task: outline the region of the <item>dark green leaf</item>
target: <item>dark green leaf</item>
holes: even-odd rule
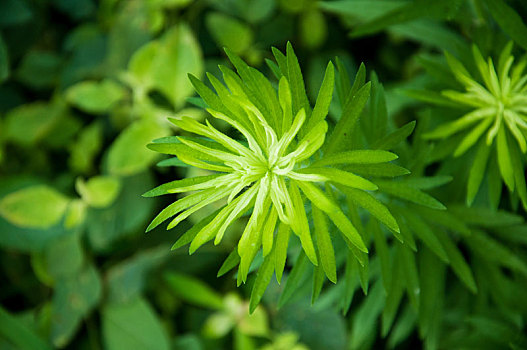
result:
[[[4,308],[0,306],[0,333],[4,339],[8,339],[11,343],[15,345],[17,349],[24,350],[42,349],[43,350],[50,350],[53,348],[32,330],[14,316],[7,312]]]
[[[436,231],[436,233],[441,242],[443,247],[445,250],[452,268],[456,274],[460,279],[468,288],[473,294],[477,293],[477,287],[470,267],[465,260],[461,252],[455,244],[450,238],[447,234],[440,230]]]
[[[220,277],[224,275],[234,268],[234,267],[238,265],[240,261],[240,257],[238,253],[237,249],[234,249],[228,256],[220,268],[217,274],[217,277]]]
[[[327,138],[325,149],[326,154],[330,154],[348,148],[350,143],[351,133],[367,102],[370,95],[371,83],[369,82],[358,90],[356,94],[351,95],[352,91],[347,98],[343,108],[341,117],[337,123],[332,134]]]
[[[527,277],[527,264],[509,249],[494,239],[490,237],[481,231],[475,231],[468,242],[471,248],[476,252],[484,259],[502,266],[512,269],[521,273]]]
[[[403,183],[398,183],[378,180],[374,182],[379,186],[379,190],[408,201],[428,207],[434,209],[444,210],[447,208],[445,206],[434,198],[418,189],[404,185]]]
[[[144,289],[149,275],[157,268],[166,261],[169,256],[170,250],[165,244],[161,246],[142,251],[136,254],[130,258],[119,263],[111,267],[107,272],[106,276],[107,300],[113,303],[126,303],[131,301],[140,296]]]
[[[525,49],[527,50],[527,27],[523,21],[521,16],[511,7],[504,1],[498,0],[483,0],[489,8],[489,12],[505,33],[509,35],[512,39]]]
[[[390,212],[387,207],[369,193],[359,190],[348,188],[339,187],[344,193],[351,197],[351,198],[355,203],[368,211],[372,215],[389,228],[397,233],[400,232],[397,222]]]
[[[2,83],[8,78],[10,69],[9,64],[9,60],[7,48],[2,36],[1,34],[0,36],[0,84]]]
[[[440,241],[436,235],[434,229],[430,226],[420,217],[409,210],[405,209],[403,211],[408,225],[415,235],[421,239],[443,262],[447,263],[449,262],[448,257]]]
[[[419,308],[419,329],[421,337],[426,339],[426,343],[431,343],[436,344],[429,348],[437,348],[438,336],[436,328],[439,327],[442,317],[445,277],[445,266],[432,254],[427,250],[423,250],[420,255],[420,280],[421,292]]]
[[[389,150],[400,144],[401,142],[405,141],[408,136],[412,133],[415,127],[416,122],[412,121],[399,128],[387,135],[377,141],[372,147],[378,149],[385,150]]]
[[[180,298],[189,303],[203,307],[215,309],[223,309],[223,299],[218,293],[198,279],[178,273],[172,272],[165,272],[164,277],[165,281],[170,291]]]
[[[372,338],[375,337],[375,330],[378,317],[384,307],[385,299],[383,292],[384,292],[381,283],[376,283],[373,287],[371,293],[365,301],[354,314],[352,319],[351,340],[351,345],[353,349],[359,349],[363,347],[368,338]]]
[[[170,345],[168,336],[153,308],[144,299],[140,298],[129,303],[123,304],[109,304],[104,307],[102,313],[102,327],[105,349],[111,350],[126,349],[133,349],[142,350],[153,349],[166,350],[170,349]]]
[[[502,210],[496,211],[487,208],[479,207],[473,207],[469,208],[462,206],[454,205],[449,207],[449,211],[467,224],[484,227],[494,227],[514,225],[522,223],[523,219],[519,216]]]
[[[249,312],[252,314],[254,312],[260,301],[271,280],[274,270],[274,250],[270,250],[272,251],[264,258],[264,261],[258,270],[257,276],[251,292]]]
[[[482,139],[479,146],[473,163],[470,169],[467,187],[467,194],[466,201],[468,206],[471,206],[479,190],[482,181],[484,176],[490,151],[490,147],[486,143],[485,139]]]
[[[52,316],[51,337],[55,346],[61,348],[68,344],[73,337],[80,326],[81,322],[98,303],[102,295],[102,285],[101,280],[97,272],[93,266],[89,265],[79,272],[65,279],[60,280],[57,284],[52,303]]]
[[[337,283],[336,265],[335,256],[330,234],[328,230],[326,218],[322,211],[313,205],[312,209],[314,225],[314,231],[319,255],[321,263],[321,267],[330,281],[334,283]]]
[[[354,37],[358,37],[375,33],[388,27],[398,24],[418,19],[424,17],[430,17],[438,19],[444,19],[451,18],[457,11],[462,2],[461,0],[446,0],[441,2],[437,2],[433,0],[418,0],[416,1],[399,7],[379,17],[373,19],[359,26],[353,30],[352,35]]]
[[[279,308],[286,304],[293,296],[300,286],[305,280],[309,266],[307,257],[303,251],[301,251],[288,277],[283,291],[279,298],[278,305]]]

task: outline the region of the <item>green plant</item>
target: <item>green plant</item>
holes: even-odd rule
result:
[[[458,157],[477,144],[478,150],[472,162],[467,188],[467,204],[471,205],[478,192],[486,170],[491,150],[495,150],[495,154],[502,179],[511,193],[517,194],[521,200],[524,208],[527,208],[527,196],[522,155],[527,151],[527,143],[525,139],[527,112],[527,100],[525,96],[527,89],[527,75],[523,75],[527,62],[525,55],[516,65],[512,55],[513,43],[509,42],[501,52],[496,67],[490,57],[486,62],[476,45],[472,46],[474,61],[480,76],[483,81],[483,85],[473,78],[466,68],[450,54],[446,53],[447,62],[456,80],[464,86],[465,92],[453,90],[443,90],[440,97],[432,93],[414,92],[413,96],[420,97],[425,101],[449,107],[455,107],[471,110],[457,119],[441,125],[423,136],[428,139],[435,140],[448,138],[460,132],[464,132],[463,138],[454,141],[457,145],[453,153],[454,157]]]
[[[268,62],[279,80],[278,93],[262,74],[228,51],[228,56],[238,71],[238,75],[226,67],[220,66],[226,86],[209,73],[209,79],[216,93],[194,77],[189,77],[214,118],[225,122],[245,138],[242,143],[219,131],[208,121],[204,125],[189,117],[174,118],[170,121],[184,131],[196,134],[201,138],[184,136],[162,138],[149,145],[152,150],[177,156],[170,161],[180,166],[191,166],[214,172],[208,175],[169,182],[145,193],[147,197],[196,191],[165,208],[148,227],[147,232],[176,214],[166,229],[172,229],[191,214],[226,197],[227,203],[189,230],[174,244],[173,250],[190,242],[190,255],[206,242],[214,239],[214,244],[219,244],[230,225],[249,211],[249,218],[235,250],[230,254],[219,274],[224,274],[239,263],[238,284],[245,282],[253,260],[261,247],[263,259],[251,296],[251,311],[258,304],[274,272],[279,283],[284,271],[291,231],[299,238],[304,253],[316,268],[313,300],[317,299],[322,287],[321,271],[333,283],[337,283],[337,269],[332,234],[333,226],[328,226],[328,217],[338,230],[362,270],[363,288],[368,276],[368,248],[363,240],[366,236],[357,207],[362,208],[385,225],[400,242],[404,242],[398,223],[386,205],[402,217],[423,226],[420,220],[404,208],[399,210],[393,203],[384,204],[374,194],[379,191],[417,204],[440,210],[446,209],[443,205],[420,190],[421,185],[428,189],[448,182],[451,178],[416,178],[400,181],[380,179],[387,176],[394,178],[410,173],[406,169],[391,163],[397,156],[387,150],[403,141],[413,130],[414,122],[385,135],[377,129],[365,130],[356,125],[369,97],[372,82],[365,83],[365,69],[362,65],[352,86],[339,60],[338,90],[343,103],[341,116],[326,139],[328,125],[325,119],[333,97],[334,75],[333,64],[329,62],[314,108],[310,109],[300,68],[292,47],[289,43],[286,55],[273,48],[277,63]],[[376,99],[368,117],[370,126],[388,122],[382,110],[384,101],[379,83],[375,81]],[[448,258],[432,234],[418,234],[446,263]],[[376,244],[385,245],[386,236],[380,235]],[[364,144],[360,141],[364,136],[367,140]]]
[[[527,246],[525,216],[525,51],[527,47],[527,7],[523,0],[99,0],[1,0],[0,15],[0,349],[106,349],[215,350],[298,349],[353,350],[409,348],[494,350],[527,348]],[[163,218],[177,224],[169,231],[159,223]],[[190,245],[192,254],[177,248]]]

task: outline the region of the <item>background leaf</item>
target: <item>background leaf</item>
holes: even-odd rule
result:
[[[140,298],[125,304],[110,304],[105,306],[102,316],[103,326],[104,344],[107,349],[120,349],[124,348],[145,349],[150,349],[154,348],[162,350],[170,348],[169,339],[155,313],[151,306],[144,300]]]
[[[37,228],[48,228],[60,221],[67,207],[69,199],[65,196],[52,188],[44,185],[26,188],[12,193],[3,198],[0,202],[0,214],[11,222],[22,227]]]

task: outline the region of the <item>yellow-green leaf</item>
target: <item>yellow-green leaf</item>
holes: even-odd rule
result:
[[[110,176],[95,176],[86,181],[79,177],[76,182],[76,189],[84,201],[90,206],[96,208],[103,208],[107,207],[113,203],[119,193],[121,186],[121,184],[118,178]]]
[[[5,196],[0,202],[0,214],[9,221],[14,224],[22,227],[37,228],[47,228],[56,224],[60,221],[64,214],[68,205],[69,199],[65,196],[52,188],[44,185],[38,185],[13,192]]]

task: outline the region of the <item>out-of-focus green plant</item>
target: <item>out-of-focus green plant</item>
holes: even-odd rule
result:
[[[432,92],[410,91],[410,95],[441,106],[469,109],[467,113],[455,120],[441,125],[435,129],[423,135],[426,139],[441,140],[462,132],[464,138],[453,140],[457,145],[453,152],[454,158],[464,154],[472,147],[478,144],[478,149],[471,164],[467,188],[467,204],[471,205],[479,190],[491,155],[491,150],[495,150],[495,154],[502,179],[511,193],[517,194],[521,200],[524,207],[527,207],[527,196],[522,155],[527,151],[527,143],[525,139],[527,113],[527,100],[525,96],[527,80],[527,75],[523,74],[527,61],[525,56],[516,65],[511,54],[513,46],[510,41],[501,52],[496,68],[491,57],[486,62],[476,45],[472,47],[475,64],[484,83],[480,83],[474,79],[466,68],[450,54],[446,54],[447,62],[456,80],[463,85],[466,91],[444,90],[440,96]]]

